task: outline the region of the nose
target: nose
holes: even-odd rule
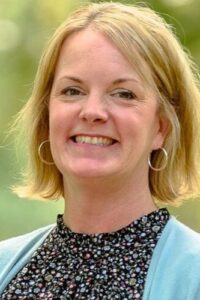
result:
[[[79,115],[80,119],[87,122],[91,124],[96,123],[103,123],[107,121],[108,117],[108,111],[104,100],[103,97],[101,97],[97,95],[92,95],[85,99],[84,103],[82,103],[81,110]]]

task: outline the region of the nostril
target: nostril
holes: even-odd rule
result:
[[[97,123],[104,122],[104,119],[102,118],[97,117],[93,115],[87,115],[83,117],[82,116],[83,121],[86,121],[90,123]]]
[[[108,115],[106,111],[97,109],[90,109],[92,108],[86,110],[82,110],[79,116],[83,121],[90,123],[99,123],[104,122],[108,119]]]

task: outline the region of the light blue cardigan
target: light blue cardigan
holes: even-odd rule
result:
[[[200,235],[179,222],[173,217],[171,217],[166,226],[154,251],[147,276],[143,298],[143,300],[200,300]],[[0,295],[11,280],[30,259],[34,251],[38,248],[48,235],[55,225],[50,225],[25,235],[7,240],[0,243]]]

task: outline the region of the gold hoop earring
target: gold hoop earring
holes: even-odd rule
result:
[[[165,160],[164,164],[159,168],[156,168],[152,166],[150,158],[150,156],[149,154],[148,160],[148,164],[151,169],[155,171],[160,171],[164,169],[165,169],[166,165],[167,167],[168,158],[168,154],[165,148],[161,147],[158,149],[156,150],[162,150],[163,154],[164,154]]]
[[[46,142],[50,143],[49,140],[45,140],[42,142],[41,143],[38,148],[38,155],[41,161],[45,164],[50,165],[54,165],[54,162],[53,161],[51,162],[46,161],[42,156],[41,151],[41,150],[45,143],[48,143]]]

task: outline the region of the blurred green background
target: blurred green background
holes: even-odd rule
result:
[[[57,213],[62,213],[63,209],[63,205],[62,200],[55,202],[43,202],[24,199],[20,199],[11,192],[9,187],[19,179],[19,171],[24,162],[22,149],[18,148],[18,154],[14,148],[13,137],[6,138],[9,125],[30,94],[34,77],[42,50],[48,39],[54,31],[57,26],[65,19],[70,12],[87,1],[70,0],[0,0],[0,239],[3,239],[30,231],[43,225],[55,222]],[[151,0],[143,2],[162,14],[167,21],[173,24],[180,39],[185,47],[188,48],[198,66],[200,66],[200,0]],[[180,220],[194,229],[200,232],[200,201],[198,199],[185,202],[180,208],[169,208],[172,213]],[[120,1],[126,3],[134,3],[137,1]]]

